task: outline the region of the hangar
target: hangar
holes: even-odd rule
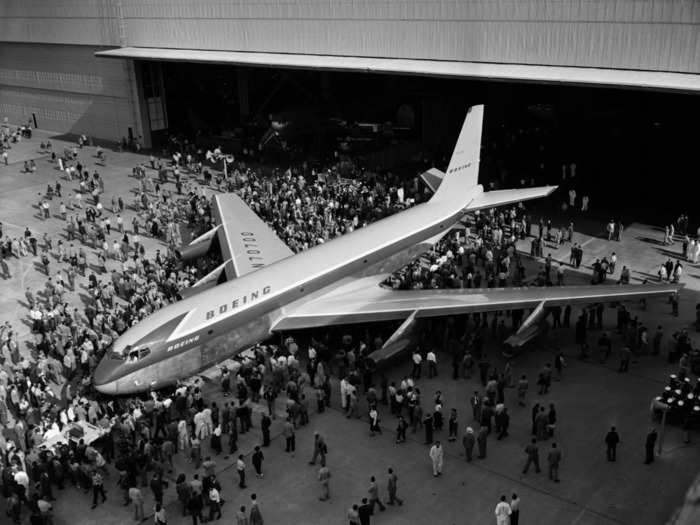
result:
[[[233,152],[289,147],[290,142],[322,157],[347,146],[365,152],[369,164],[393,165],[408,152],[420,152],[421,160],[441,162],[463,116],[456,110],[477,102],[488,104],[484,135],[489,142],[503,141],[502,129],[539,129],[550,138],[535,137],[524,148],[546,149],[545,159],[513,157],[528,168],[514,178],[557,178],[561,163],[574,163],[591,176],[591,184],[601,184],[610,172],[635,174],[619,183],[629,191],[642,191],[634,181],[651,177],[662,171],[684,172],[689,164],[692,139],[684,129],[688,118],[697,120],[700,85],[699,4],[680,0],[638,3],[633,1],[444,1],[322,2],[315,0],[222,3],[212,2],[109,0],[34,2],[8,0],[0,8],[0,115],[15,123],[30,121],[42,129],[115,141],[125,138],[147,148],[162,146],[172,134],[206,131],[212,141]],[[285,132],[300,139],[273,133],[274,119],[292,124]],[[489,177],[496,180],[513,167],[495,165]]]

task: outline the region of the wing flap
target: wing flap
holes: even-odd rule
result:
[[[339,324],[346,324],[403,319],[414,313],[417,318],[511,309],[545,307],[633,300],[670,295],[678,291],[679,285],[646,284],[642,285],[600,285],[590,286],[502,288],[484,289],[453,289],[398,291],[385,288],[376,285],[342,294],[319,298],[287,311],[274,327],[273,330],[289,330]]]
[[[233,268],[234,277],[240,277],[268,265],[293,255],[291,250],[275,233],[272,229],[252,211],[239,196],[233,193],[215,194],[213,211],[219,230],[219,237],[223,261],[231,261]]]

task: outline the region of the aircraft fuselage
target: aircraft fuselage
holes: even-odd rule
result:
[[[285,310],[363,276],[378,275],[378,280],[405,265],[427,249],[426,241],[432,242],[446,233],[462,216],[464,209],[440,209],[421,204],[353,232],[181,301],[156,312],[128,331],[114,343],[121,348],[148,348],[148,355],[134,360],[103,358],[95,373],[95,386],[101,392],[111,394],[128,394],[162,387],[199,373],[269,337],[271,330],[284,315]],[[472,190],[480,193],[480,186]]]

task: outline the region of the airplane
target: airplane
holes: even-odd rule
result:
[[[268,338],[274,332],[333,325],[404,319],[397,338],[420,318],[519,308],[534,308],[536,312],[553,305],[627,300],[670,295],[678,290],[678,285],[651,285],[494,288],[490,289],[391,290],[379,283],[429,249],[468,212],[548,196],[557,186],[485,191],[478,181],[482,125],[484,106],[470,107],[445,174],[433,169],[435,193],[427,201],[295,255],[235,193],[215,195],[216,230],[194,240],[191,253],[199,253],[214,236],[218,236],[224,263],[194,286],[203,290],[155,312],[117,337],[94,372],[94,386],[99,392],[112,395],[130,394],[159,389],[200,373]],[[206,287],[213,281],[221,284]]]

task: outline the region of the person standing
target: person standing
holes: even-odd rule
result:
[[[367,498],[362,498],[362,503],[357,510],[358,517],[358,521],[359,525],[370,525],[371,521],[371,517],[373,513],[371,505],[369,503]],[[350,521],[351,525],[354,522]]]
[[[263,452],[261,451],[260,446],[255,446],[254,451],[252,455],[252,461],[256,474],[257,478],[263,478],[262,465],[264,458]]]
[[[291,418],[288,417],[283,427],[283,434],[285,438],[286,444],[285,452],[289,453],[290,452],[294,453],[295,449],[295,434],[294,427],[291,421]]]
[[[142,493],[140,489],[136,486],[135,482],[132,487],[129,488],[128,492],[129,500],[132,502],[134,511],[134,520],[138,522],[142,521],[144,518],[144,502]],[[196,524],[196,520],[194,523]]]
[[[657,439],[657,432],[655,428],[652,428],[646,438],[645,445],[645,450],[646,456],[644,464],[649,464],[653,463],[654,459],[654,449]]]
[[[562,454],[561,449],[558,448],[556,443],[552,443],[552,447],[548,454],[548,465],[549,479],[555,482],[560,482],[558,475],[559,466],[562,459]]]
[[[102,503],[106,502],[106,495],[104,490],[103,481],[101,474],[95,470],[92,474],[92,480],[91,478],[93,493],[92,509],[96,509],[98,500],[98,495],[102,496]]]
[[[382,512],[386,510],[386,508],[379,498],[378,489],[375,477],[373,475],[370,480],[370,484],[368,489],[369,497],[369,502],[372,514],[374,512],[375,507],[377,504]]]
[[[397,424],[396,435],[395,443],[402,443],[406,441],[406,431],[408,427],[408,423],[405,420],[403,416],[399,416]]]
[[[519,514],[520,500],[516,493],[513,493],[511,499],[510,503],[511,511],[510,521],[510,525],[518,525],[519,519]]]
[[[161,503],[156,503],[154,510],[154,525],[167,525],[167,518],[165,510]]]
[[[396,502],[401,506],[404,501],[397,496],[397,483],[398,479],[395,473],[392,468],[388,468],[388,482],[387,487],[389,496],[388,505],[394,505],[394,502]]]
[[[526,406],[525,400],[529,385],[526,374],[523,374],[518,382],[517,388],[518,402],[519,406]]]
[[[426,360],[428,363],[428,378],[431,378],[437,376],[437,360],[435,352],[431,350],[427,352]]]
[[[506,496],[502,495],[499,502],[495,507],[496,525],[509,525],[509,519],[512,513],[512,510],[509,504],[506,500]]]
[[[618,372],[622,373],[623,372],[628,372],[629,368],[630,361],[632,356],[632,353],[629,347],[626,345],[621,348],[620,353],[620,364]]]
[[[214,486],[212,486],[209,491],[208,497],[209,503],[209,512],[208,521],[211,521],[220,519],[222,515],[221,508],[221,500],[219,490]]]
[[[245,506],[241,506],[239,510],[236,514],[236,525],[249,525],[249,521],[246,512],[246,508]]]
[[[245,477],[245,464],[243,460],[244,455],[239,455],[236,464],[236,469],[239,476],[239,488],[243,489],[246,488]]]
[[[487,449],[488,427],[483,424],[480,429],[476,439],[478,448],[479,455],[479,459],[485,459],[487,454]]]
[[[457,410],[453,407],[450,412],[450,416],[448,422],[449,437],[448,440],[452,442],[457,440],[458,429]]]
[[[620,438],[615,426],[612,426],[609,432],[605,435],[606,451],[606,457],[609,462],[616,462],[616,448],[620,442]]]
[[[474,391],[474,395],[470,399],[470,403],[472,408],[473,416],[474,421],[480,422],[481,420],[482,399],[478,391]]]
[[[329,468],[324,463],[321,467],[318,472],[318,479],[320,484],[321,490],[321,494],[318,500],[325,501],[330,498],[329,489],[329,480],[331,476]]]
[[[267,448],[270,444],[270,435],[271,419],[268,414],[263,413],[260,424],[263,438],[263,442],[262,446]]]
[[[347,512],[348,525],[361,525],[359,513],[359,508],[357,504],[353,504],[351,508]],[[362,498],[365,499],[367,498]]]
[[[379,425],[379,415],[375,405],[370,406],[369,414],[370,436],[373,437],[377,433],[382,434],[381,428]]]
[[[192,518],[193,525],[196,525],[200,522],[204,522],[204,519],[202,515],[203,503],[202,498],[200,494],[193,493],[190,498],[188,505],[188,509],[190,514]]]
[[[249,517],[250,525],[263,525],[263,518],[258,503],[256,494],[251,494],[251,507]]]
[[[527,460],[524,468],[522,473],[526,475],[531,464],[534,464],[536,471],[536,473],[540,473],[539,456],[539,450],[537,446],[537,440],[534,438],[532,438],[531,443],[525,447],[525,452],[527,456]]]
[[[425,444],[431,444],[433,441],[433,424],[434,422],[432,413],[427,413],[423,421],[423,425],[425,430]]]
[[[466,461],[470,463],[472,459],[474,446],[476,442],[476,438],[472,427],[467,427],[466,432],[462,440],[462,443],[465,451]]]
[[[412,355],[413,367],[412,371],[411,376],[414,381],[420,379],[422,366],[422,356],[417,348]]]
[[[431,448],[429,452],[429,456],[432,462],[433,474],[434,477],[440,476],[442,473],[443,461],[444,455],[444,451],[439,441],[436,441]]]

